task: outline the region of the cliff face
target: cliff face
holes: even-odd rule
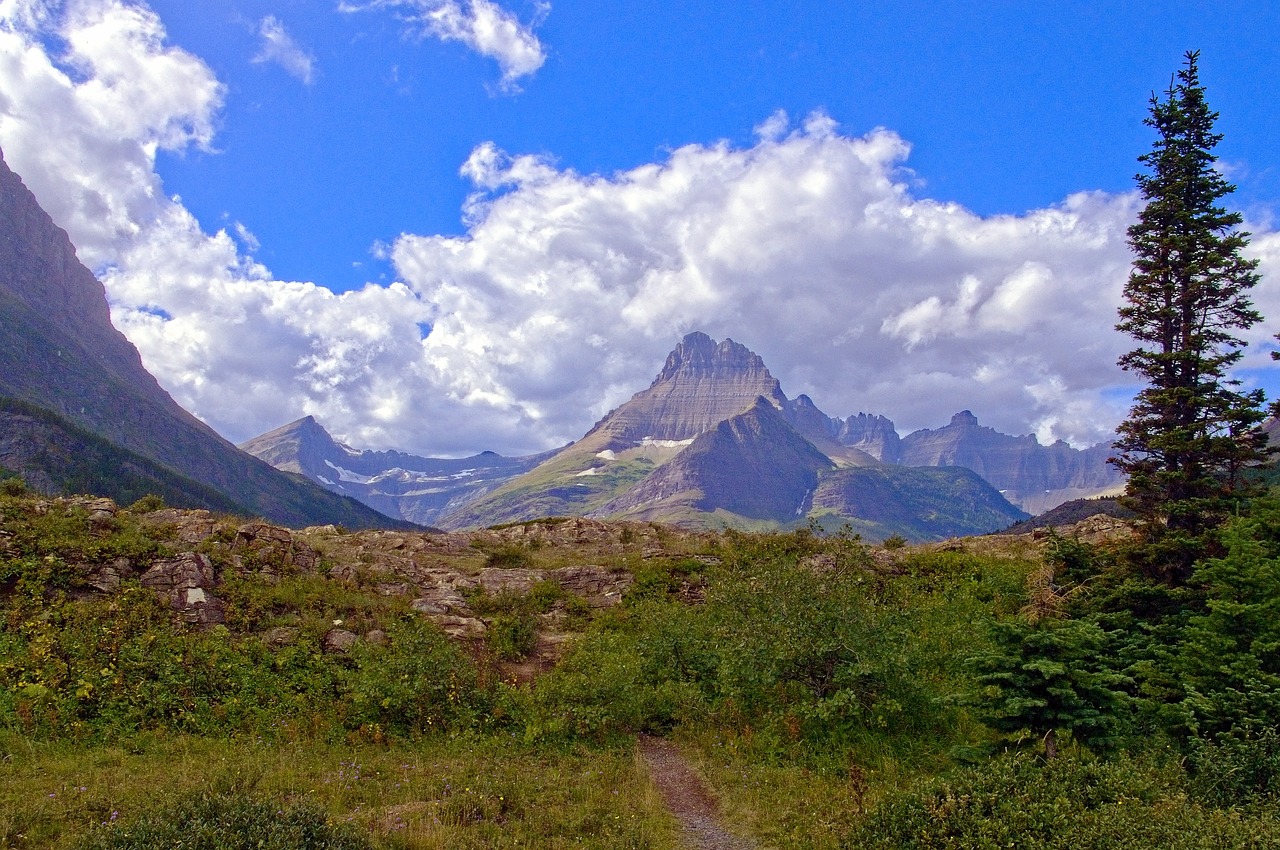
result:
[[[939,429],[917,431],[902,439],[900,463],[907,466],[958,466],[973,470],[1005,494],[1006,498],[1031,512],[1039,512],[1071,499],[1107,493],[1122,485],[1123,477],[1105,460],[1110,454],[1110,445],[1102,444],[1080,452],[1062,441],[1043,447],[1032,435],[1010,436],[981,425],[969,410],[954,415],[949,425]]]
[[[340,498],[307,481],[292,478],[243,453],[177,405],[144,368],[137,350],[111,324],[104,288],[78,260],[66,233],[57,227],[0,156],[0,395],[46,410],[121,449],[167,468],[178,478],[190,479],[216,491],[225,501],[210,505],[191,492],[188,504],[223,509],[233,503],[240,511],[291,524],[339,523],[357,527],[385,524],[390,521],[357,502]],[[39,475],[38,458],[31,456],[20,471]]]
[[[858,449],[885,463],[909,465],[902,460],[901,441],[892,421],[884,416],[859,413],[841,421],[837,420],[839,424],[835,437],[841,444]]]
[[[640,441],[647,437],[656,441],[681,441],[694,438],[725,420],[751,408],[759,396],[780,409],[786,402],[777,380],[771,375],[760,357],[742,345],[728,339],[717,343],[704,333],[694,332],[685,336],[668,357],[662,369],[651,385],[605,417],[590,433],[601,431],[620,441]]]

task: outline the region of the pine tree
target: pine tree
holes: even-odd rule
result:
[[[1241,256],[1250,235],[1237,229],[1243,218],[1219,205],[1235,189],[1215,167],[1214,149],[1222,137],[1212,129],[1219,114],[1209,109],[1198,73],[1198,52],[1190,52],[1162,101],[1153,94],[1146,123],[1160,134],[1151,151],[1138,158],[1150,171],[1135,178],[1146,204],[1127,236],[1135,257],[1117,327],[1138,341],[1138,347],[1122,356],[1118,365],[1146,380],[1127,419],[1120,427],[1113,463],[1129,476],[1125,501],[1144,520],[1149,542],[1165,544],[1163,570],[1167,579],[1184,580],[1207,532],[1220,524],[1245,485],[1240,472],[1266,459],[1261,391],[1245,391],[1227,372],[1241,357],[1243,342],[1235,335],[1262,320],[1247,294],[1258,281],[1257,262]]]

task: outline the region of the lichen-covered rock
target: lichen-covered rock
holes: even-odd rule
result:
[[[113,593],[119,590],[122,582],[135,577],[137,573],[129,559],[121,556],[108,564],[97,565],[92,570],[87,580],[89,586],[102,593]]]
[[[277,647],[285,646],[293,644],[297,639],[299,632],[297,628],[282,626],[267,629],[261,636],[264,642],[272,646]]]
[[[597,566],[562,567],[547,573],[547,577],[556,581],[565,591],[584,597],[592,608],[603,608],[618,604],[633,582],[632,573],[619,571],[610,571]]]
[[[210,625],[225,622],[225,604],[211,593],[218,580],[215,568],[207,554],[185,553],[178,556],[155,561],[139,580],[142,586],[152,590],[187,622],[202,625]]]
[[[333,654],[345,654],[351,650],[359,639],[356,634],[345,629],[335,627],[326,632],[321,641],[322,652]]]
[[[488,629],[479,618],[450,615],[429,615],[428,619],[434,622],[447,635],[456,639],[472,639],[482,637]]]
[[[454,587],[447,585],[440,585],[423,590],[424,595],[412,601],[411,608],[422,613],[432,615],[439,615],[460,612],[470,613],[469,607],[464,597]]]

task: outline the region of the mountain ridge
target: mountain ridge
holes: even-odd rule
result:
[[[160,476],[180,505],[224,510],[233,505],[237,512],[295,525],[334,523],[358,527],[404,525],[356,501],[345,499],[302,477],[292,477],[239,450],[177,404],[145,368],[136,348],[112,325],[104,287],[78,259],[67,234],[53,222],[0,153],[0,396],[29,405],[74,426],[73,430],[50,423],[49,444],[41,447],[41,431],[27,427],[41,416],[22,419],[23,445],[13,447],[9,456],[19,474],[40,476],[42,457],[54,450],[65,455],[79,428],[121,451],[120,458],[139,456],[165,470]],[[99,477],[80,480],[105,492],[111,483]],[[66,475],[44,470],[51,486]],[[106,449],[95,443],[91,450],[100,453]],[[184,479],[197,486],[179,486]],[[209,490],[220,495],[210,500]]]

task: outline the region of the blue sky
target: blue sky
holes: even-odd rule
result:
[[[762,355],[791,397],[806,392],[827,414],[884,413],[904,431],[943,425],[962,407],[1003,431],[1086,444],[1106,437],[1122,416],[1134,385],[1114,364],[1128,343],[1112,329],[1129,260],[1124,229],[1138,211],[1131,180],[1153,137],[1142,123],[1150,93],[1164,89],[1187,49],[1198,49],[1211,105],[1221,112],[1222,165],[1241,188],[1232,202],[1247,214],[1264,278],[1254,297],[1265,315],[1280,317],[1280,242],[1271,215],[1280,193],[1277,16],[1266,3],[620,3],[550,0],[0,0],[0,149],[106,284],[115,321],[177,400],[237,442],[308,413],[355,446],[447,454],[539,451],[578,437],[603,414],[649,383],[673,344],[690,329],[739,340]],[[1247,379],[1277,384],[1267,355],[1276,321],[1250,331]]]
[[[229,87],[215,154],[188,151],[160,159],[165,185],[212,227],[225,215],[245,223],[264,245],[259,257],[277,274],[344,289],[391,270],[370,263],[369,247],[403,233],[460,233],[459,209],[470,188],[457,171],[474,146],[488,140],[511,152],[542,153],[581,173],[607,173],[659,159],[665,150],[692,142],[750,144],[754,127],[779,108],[797,116],[822,108],[851,133],[887,126],[914,145],[909,163],[930,197],[958,202],[981,214],[1025,212],[1084,189],[1126,192],[1150,134],[1141,124],[1147,95],[1164,85],[1186,49],[1200,49],[1213,106],[1223,113],[1223,158],[1246,165],[1237,202],[1266,205],[1280,195],[1273,149],[1280,127],[1275,101],[1277,16],[1265,4],[686,2],[557,2],[544,14],[528,1],[508,5],[523,22],[544,18],[534,31],[548,55],[542,68],[520,81],[520,93],[490,95],[501,75],[495,62],[456,44],[405,36],[400,22],[377,12],[340,13],[316,0],[154,0],[172,41],[202,57]],[[273,15],[314,61],[312,83],[303,84],[278,65],[250,61],[260,52],[259,21]]]

